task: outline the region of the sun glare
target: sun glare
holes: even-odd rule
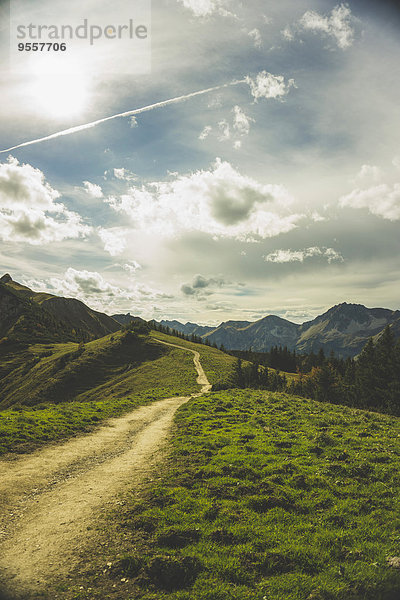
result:
[[[54,68],[54,66],[51,62],[47,61],[43,64],[32,73],[33,77],[29,86],[28,95],[36,112],[39,111],[42,116],[46,116],[53,119],[59,119],[80,116],[84,111],[86,107],[88,99],[88,82],[81,69],[69,63],[57,63],[57,72]]]

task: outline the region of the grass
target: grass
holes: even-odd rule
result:
[[[197,344],[178,338],[166,335],[157,331],[152,331],[151,336],[153,339],[157,339],[182,346],[199,352],[201,363],[208,379],[211,384],[221,384],[229,382],[232,377],[235,366],[237,362],[237,358],[224,353],[217,349],[206,345]]]
[[[80,346],[74,342],[60,344],[34,345],[24,352],[24,362],[18,365],[6,376],[1,379],[0,386],[2,399],[0,406],[4,408],[18,404],[29,406],[48,401],[57,403],[73,399],[87,391],[95,389],[102,384],[126,377],[130,371],[147,361],[154,361],[166,354],[165,349],[151,342],[144,336],[136,336],[123,332],[118,332]]]
[[[26,452],[46,443],[66,438],[81,432],[87,432],[107,418],[120,415],[141,405],[157,400],[174,396],[186,396],[199,391],[192,353],[158,344],[155,336],[127,336],[125,332],[118,332],[86,344],[83,348],[74,343],[58,344],[37,344],[23,350],[23,354],[10,357],[2,363],[8,374],[0,380],[1,405],[5,409],[0,412],[0,455],[9,452]],[[160,333],[160,339],[176,344],[200,350],[203,359],[209,366],[215,360],[214,379],[228,377],[231,370],[229,357],[215,349],[205,348]]]
[[[388,564],[388,557],[400,556],[400,422],[395,418],[270,392],[242,390],[230,390],[192,399],[178,411],[170,459],[161,481],[152,487],[145,498],[133,501],[121,512],[113,517],[119,524],[124,540],[108,558],[114,566],[93,583],[89,598],[106,598],[110,583],[125,578],[124,597],[147,600],[394,600],[400,597],[400,571]],[[83,591],[76,598],[88,598]]]

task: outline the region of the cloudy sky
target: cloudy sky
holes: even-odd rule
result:
[[[113,67],[100,72],[86,55],[66,72],[17,72],[2,65],[0,151],[68,129],[186,95],[190,97],[26,146],[0,153],[0,270],[35,289],[80,298],[90,306],[108,313],[127,312],[147,318],[174,318],[212,325],[228,319],[257,319],[271,312],[300,323],[343,301],[399,309],[400,143],[399,16],[390,2],[307,0],[253,0],[247,4],[234,0],[152,0],[151,72],[126,72],[129,56],[113,54]],[[211,88],[219,88],[197,96],[192,93]],[[6,54],[4,34],[2,56]]]

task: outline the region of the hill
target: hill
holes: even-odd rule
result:
[[[197,390],[192,358],[189,353],[160,344],[157,340],[199,351],[204,368],[211,383],[220,383],[229,379],[234,369],[235,359],[215,349],[182,340],[156,332],[146,335],[138,335],[133,331],[120,331],[82,345],[72,342],[61,344],[35,344],[28,347],[9,364],[9,370],[0,380],[0,410],[16,405],[33,406],[46,402],[59,403],[73,400],[86,401],[111,397],[121,398],[137,391],[161,386],[165,394],[186,393]],[[190,374],[186,378],[184,372]]]
[[[34,344],[20,350],[2,365],[0,373],[0,453],[14,451],[29,450],[48,441],[68,437],[79,431],[87,431],[107,417],[118,415],[143,404],[174,396],[185,396],[199,391],[193,361],[193,355],[183,349],[167,346],[160,341],[198,351],[206,375],[212,384],[226,384],[232,378],[236,360],[216,349],[182,340],[156,332],[137,334],[133,331],[119,331],[85,344],[72,343]]]
[[[12,280],[11,276],[7,274],[0,278],[0,341],[6,346],[7,342],[25,344],[40,341],[47,342],[88,341],[119,330],[120,326],[114,319],[102,313],[92,310],[81,301],[71,298],[64,298],[41,292],[36,292]]]

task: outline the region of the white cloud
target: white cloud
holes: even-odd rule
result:
[[[205,126],[201,133],[200,132],[199,138],[200,140],[204,140],[205,139],[209,136],[212,131],[212,127],[210,126]]]
[[[265,71],[259,72],[255,78],[247,76],[245,81],[249,84],[252,95],[256,101],[261,98],[272,99],[282,98],[287,95],[291,87],[296,87],[293,79],[290,79],[286,84],[285,79],[282,75],[274,75]]]
[[[218,14],[224,16],[230,16],[234,17],[235,15],[227,10],[226,8],[229,4],[229,0],[178,0],[184,7],[191,10],[196,17],[205,17],[210,16],[214,14]]]
[[[354,29],[352,26],[352,15],[349,5],[343,3],[334,7],[329,16],[324,16],[313,10],[306,12],[300,20],[300,26],[304,29],[319,33],[325,34],[334,38],[339,48],[345,49],[351,46],[354,40]]]
[[[255,123],[255,120],[246,114],[240,106],[236,105],[232,110],[233,115],[231,123],[226,118],[217,123],[217,133],[218,141],[223,142],[233,139],[233,147],[239,150],[242,144],[240,139],[235,139],[235,137],[248,135],[250,130],[251,123]],[[213,131],[212,126],[205,126],[199,137],[200,140],[205,140]]]
[[[128,271],[131,275],[137,274],[136,273],[137,271],[142,269],[142,267],[137,261],[133,260],[123,265],[124,270]]]
[[[371,181],[375,182],[379,181],[382,177],[383,173],[381,169],[377,166],[373,165],[364,164],[357,175],[355,181]]]
[[[303,262],[308,258],[317,257],[326,258],[329,263],[336,261],[343,262],[343,256],[332,248],[310,247],[305,249],[296,251],[288,249],[281,249],[271,253],[263,257],[266,262],[279,263]]]
[[[114,168],[114,176],[118,179],[124,179],[125,175],[125,169],[123,168]]]
[[[219,141],[224,141],[229,140],[231,136],[230,127],[228,121],[224,119],[218,123],[218,127],[220,132],[219,137],[218,136]]]
[[[217,238],[231,238],[249,242],[256,241],[290,231],[295,228],[302,215],[291,212],[292,197],[282,185],[262,184],[251,178],[241,175],[230,163],[217,160],[211,169],[198,171],[191,174],[178,176],[173,181],[163,181],[150,183],[141,187],[131,187],[126,194],[106,200],[116,211],[128,215],[136,228],[162,236],[174,237],[183,233],[196,231],[205,233]]]
[[[126,247],[126,240],[127,230],[123,228],[111,228],[107,229],[103,228],[98,228],[98,234],[104,244],[104,250],[112,256],[116,256],[121,254]]]
[[[282,37],[288,41],[293,41],[294,39],[294,35],[290,27],[288,26],[281,31],[281,33]]]
[[[252,38],[255,46],[259,48],[262,47],[263,43],[261,33],[259,29],[255,28],[248,32],[248,36]]]
[[[249,134],[251,122],[255,123],[255,120],[244,113],[244,111],[237,104],[233,109],[234,116],[233,123],[233,127],[236,132],[241,135],[247,135]]]
[[[71,267],[60,277],[51,277],[46,280],[24,280],[23,283],[34,289],[39,289],[57,295],[75,298],[81,300],[93,308],[111,313],[123,309],[133,310],[145,307],[147,311],[149,301],[171,298],[166,295],[143,284],[132,283],[129,287],[122,288],[106,280],[100,273],[86,270],[78,270]]]
[[[385,184],[374,186],[364,190],[358,189],[353,190],[351,193],[340,198],[339,202],[340,206],[361,209],[366,208],[372,214],[388,220],[395,221],[400,219],[400,183],[396,183],[392,186]]]
[[[52,188],[45,180],[44,173],[28,164],[21,164],[11,156],[6,163],[0,163],[0,238],[9,242],[24,242],[34,245],[41,245],[80,237],[89,233],[91,228],[82,223],[80,215],[67,209],[64,204],[55,201],[60,197],[60,193]]]
[[[89,196],[93,197],[94,198],[101,198],[103,197],[103,193],[102,189],[99,185],[95,184],[92,183],[88,181],[83,182],[85,190]]]
[[[133,115],[130,119],[130,124],[131,128],[135,128],[139,126],[138,125],[137,118],[134,116]]]
[[[114,177],[120,180],[129,181],[135,181],[137,178],[135,174],[128,170],[124,168],[114,168],[113,171]]]

